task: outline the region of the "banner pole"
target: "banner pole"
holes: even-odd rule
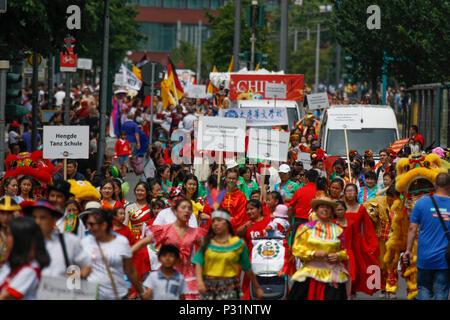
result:
[[[221,171],[221,167],[223,160],[223,151],[220,151],[219,154],[218,172],[217,183],[217,190],[220,191],[220,187]]]
[[[348,168],[349,172],[349,175],[350,183],[352,178],[351,173],[350,161],[349,154],[348,141],[347,136],[346,125],[344,125],[344,131],[346,147],[347,161]]]
[[[63,165],[64,179],[66,182],[67,178],[67,158],[64,158],[63,161]]]

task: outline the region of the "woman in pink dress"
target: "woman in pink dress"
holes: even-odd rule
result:
[[[148,228],[145,233],[145,238],[134,245],[132,249],[133,252],[153,242],[156,247],[165,244],[174,244],[180,251],[180,257],[179,264],[175,267],[185,278],[188,288],[188,292],[186,295],[186,300],[198,300],[198,293],[194,267],[190,262],[195,244],[199,245],[202,238],[206,235],[207,231],[205,228],[192,228],[187,225],[192,212],[192,204],[190,200],[184,199],[180,199],[172,209],[177,217],[177,219],[173,224],[163,225],[153,225]]]

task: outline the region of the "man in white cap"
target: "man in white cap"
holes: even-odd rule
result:
[[[275,185],[273,190],[278,192],[282,195],[283,199],[286,203],[291,201],[294,194],[300,187],[298,184],[290,180],[291,170],[288,164],[282,164],[279,168],[278,172],[281,182],[276,184]]]

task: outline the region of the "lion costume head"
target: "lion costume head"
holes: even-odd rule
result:
[[[12,154],[7,157],[5,161],[5,165],[6,169],[5,178],[12,177],[19,178],[23,176],[30,176],[41,184],[51,184],[54,167],[52,163],[48,160],[43,158],[43,150],[39,150],[31,153],[27,152],[23,152],[18,154],[19,155]]]

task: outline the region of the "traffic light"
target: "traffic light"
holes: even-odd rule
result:
[[[248,61],[246,62],[250,61],[250,52],[246,51],[245,52],[239,53],[239,57],[241,61]]]
[[[256,8],[256,27],[261,28],[264,26],[264,16],[265,12],[264,7],[263,5],[257,5]],[[252,27],[252,9],[253,5],[249,4],[246,7],[246,16],[245,25],[248,29]]]
[[[268,54],[264,53],[257,52],[259,53],[255,53],[255,63],[257,64],[261,64],[259,65],[263,66],[268,64],[267,58],[268,60]]]
[[[21,82],[22,78],[21,74],[15,73],[8,73],[7,76],[6,104],[5,109],[6,122],[12,121],[29,113],[29,111],[27,107],[20,105],[19,99],[21,96],[21,88],[17,89],[17,83]]]

